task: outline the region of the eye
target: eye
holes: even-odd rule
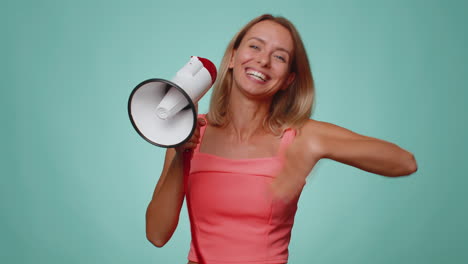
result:
[[[251,44],[249,47],[253,49],[254,49],[258,50],[259,48],[257,45]]]
[[[274,57],[282,62],[286,62],[286,58],[280,55],[275,55]]]

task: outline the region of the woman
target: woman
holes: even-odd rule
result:
[[[417,168],[413,155],[392,143],[358,134],[332,124],[309,119],[314,97],[313,81],[306,53],[301,39],[294,26],[285,18],[263,15],[254,19],[236,34],[228,46],[220,66],[219,77],[212,94],[209,113],[200,116],[197,129],[190,141],[179,147],[167,150],[164,167],[146,214],[147,239],[160,248],[169,240],[176,228],[185,194],[191,207],[192,242],[188,263],[286,263],[288,258],[288,247],[298,199],[306,178],[316,163],[323,158],[332,159],[372,173],[388,176],[402,176],[414,173]],[[191,159],[184,161],[184,154],[192,152]],[[184,168],[186,176],[187,193],[184,189]]]

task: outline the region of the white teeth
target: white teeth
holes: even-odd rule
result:
[[[260,72],[255,71],[253,70],[249,70],[246,72],[249,76],[250,75],[259,79],[265,82],[267,78],[265,75]]]

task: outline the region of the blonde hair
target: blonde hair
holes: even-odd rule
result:
[[[259,22],[267,20],[275,22],[289,30],[293,40],[294,46],[294,50],[293,59],[290,66],[290,71],[295,73],[295,79],[288,88],[284,90],[279,90],[274,96],[270,108],[270,113],[265,119],[263,123],[264,128],[269,129],[274,135],[281,135],[286,128],[300,128],[309,118],[312,113],[315,92],[313,79],[307,55],[303,43],[299,34],[295,27],[290,21],[283,17],[276,17],[269,14],[264,14],[252,20],[243,27],[233,38],[228,45],[220,65],[218,73],[218,78],[214,86],[210,103],[210,108],[207,115],[208,122],[215,126],[222,127],[226,126],[228,121],[228,107],[233,79],[232,69],[229,69],[230,60],[234,51],[238,48],[244,36],[253,26]]]

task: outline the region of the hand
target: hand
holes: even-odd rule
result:
[[[181,145],[175,148],[176,152],[180,154],[180,153],[193,151],[200,142],[200,127],[206,125],[206,121],[202,118],[198,118],[197,122],[197,126],[192,137],[188,141]]]

